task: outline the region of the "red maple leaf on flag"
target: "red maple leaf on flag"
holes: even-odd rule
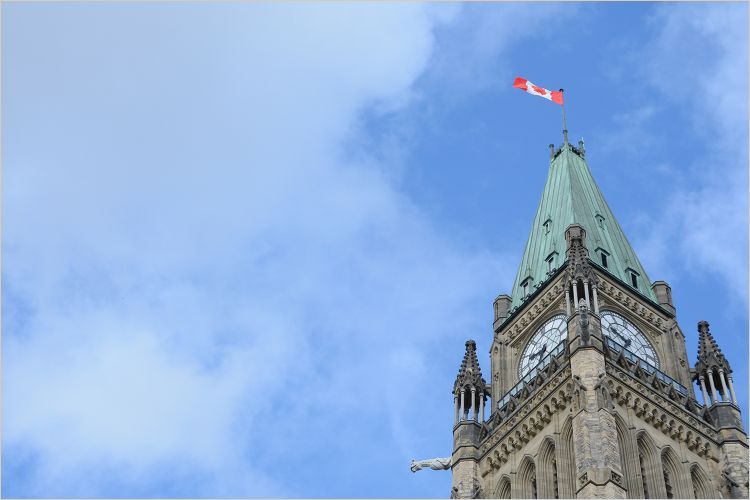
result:
[[[560,91],[552,91],[538,86],[521,77],[516,77],[513,86],[526,92],[537,95],[561,105],[563,105],[563,92],[561,88]]]

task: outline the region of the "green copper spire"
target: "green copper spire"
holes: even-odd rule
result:
[[[549,173],[513,287],[511,308],[516,308],[524,302],[524,297],[533,293],[540,284],[546,281],[550,275],[564,263],[566,251],[565,230],[570,224],[581,224],[587,233],[586,244],[590,260],[617,278],[621,280],[654,302],[658,303],[646,273],[603,197],[586,164],[583,142],[576,148],[565,142],[557,152],[550,145],[551,161]]]

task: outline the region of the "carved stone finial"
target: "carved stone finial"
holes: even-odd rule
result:
[[[697,326],[699,334],[698,345],[698,357],[695,366],[693,378],[695,381],[702,375],[707,376],[706,373],[710,368],[715,371],[722,370],[727,373],[731,373],[731,369],[728,362],[722,352],[710,331],[710,324],[706,321],[702,319]]]
[[[588,261],[588,250],[586,247],[586,231],[580,224],[572,224],[565,230],[565,237],[567,246],[566,255],[568,262],[567,275],[570,280],[585,279],[595,282],[595,276]]]
[[[585,148],[584,143],[582,138],[578,143],[578,149],[577,151],[581,157],[581,158],[585,158]]]
[[[456,395],[462,390],[471,390],[472,386],[476,391],[476,401],[469,399],[469,404],[467,408],[475,407],[473,405],[478,404],[480,397],[485,400],[487,396],[486,391],[487,384],[485,380],[483,379],[476,352],[476,342],[470,338],[465,344],[466,349],[453,389],[453,394]]]

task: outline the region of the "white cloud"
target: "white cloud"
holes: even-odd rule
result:
[[[666,275],[672,274],[675,263],[673,249],[677,248],[685,269],[701,274],[706,273],[719,274],[727,284],[727,295],[738,299],[744,311],[747,295],[747,12],[742,5],[717,4],[669,6],[659,8],[651,21],[658,35],[640,51],[640,74],[658,93],[659,98],[688,113],[695,127],[692,133],[707,146],[708,154],[672,172],[673,194],[665,201],[663,213],[651,223],[651,232],[643,246],[645,255]]]
[[[449,391],[466,339],[486,332],[497,287],[512,282],[517,256],[461,252],[387,177],[393,169],[366,151],[353,158],[346,146],[359,140],[360,112],[393,113],[420,97],[413,84],[428,71],[450,91],[473,92],[506,77],[482,72],[512,43],[573,11],[571,7],[511,6],[481,12],[455,6],[343,4],[226,6],[120,6],[118,11],[36,10],[8,9],[8,22],[5,91],[11,96],[5,116],[4,229],[5,356],[4,447],[34,458],[5,485],[7,494],[58,496],[327,496],[364,490],[358,470],[373,482],[400,472],[409,477],[408,459],[434,453],[422,436],[451,420]],[[446,37],[466,43],[435,46],[438,27]],[[444,397],[446,414],[429,411]],[[450,438],[435,455],[450,453]],[[304,480],[314,472],[316,485]]]
[[[488,8],[484,5],[467,5],[461,15],[453,22],[441,27],[442,35],[438,40],[436,54],[429,69],[430,75],[438,81],[444,98],[459,100],[469,94],[492,87],[507,88],[510,77],[516,76],[508,66],[504,54],[513,44],[522,43],[525,39],[550,37],[579,10],[579,6],[568,4],[520,4],[504,3]],[[558,39],[549,43],[559,43]]]
[[[438,368],[429,364],[435,346],[487,324],[495,284],[509,282],[494,255],[462,255],[369,163],[345,159],[341,148],[359,111],[375,103],[390,109],[403,103],[431,55],[433,22],[446,22],[454,12],[417,5],[228,5],[216,10],[163,11],[144,21],[133,4],[118,18],[100,10],[85,21],[50,9],[48,19],[32,23],[21,8],[11,12],[19,25],[48,31],[7,40],[8,63],[14,70],[5,88],[15,98],[6,120],[4,287],[11,306],[6,313],[4,428],[5,447],[37,457],[17,482],[6,476],[5,493],[52,496],[85,495],[306,495],[310,487],[273,476],[264,460],[283,460],[295,467],[319,446],[314,432],[335,425],[340,435],[360,443],[361,431],[352,415],[390,422],[392,437],[406,456],[413,412],[401,402],[427,400],[422,390]],[[476,303],[486,305],[486,316],[477,315]]]

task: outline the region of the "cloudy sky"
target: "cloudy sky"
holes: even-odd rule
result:
[[[409,472],[409,459],[451,455],[452,385],[467,338],[476,338],[483,370],[488,373],[493,299],[511,286],[548,170],[548,144],[561,142],[560,107],[511,88],[516,75],[552,89],[565,88],[571,140],[585,139],[590,168],[651,278],[669,281],[692,363],[696,352],[696,322],[706,318],[732,364],[747,427],[747,184],[747,4],[350,4],[4,3],[2,12],[3,278],[3,493],[7,496],[123,496],[446,497],[451,475],[443,471]]]

